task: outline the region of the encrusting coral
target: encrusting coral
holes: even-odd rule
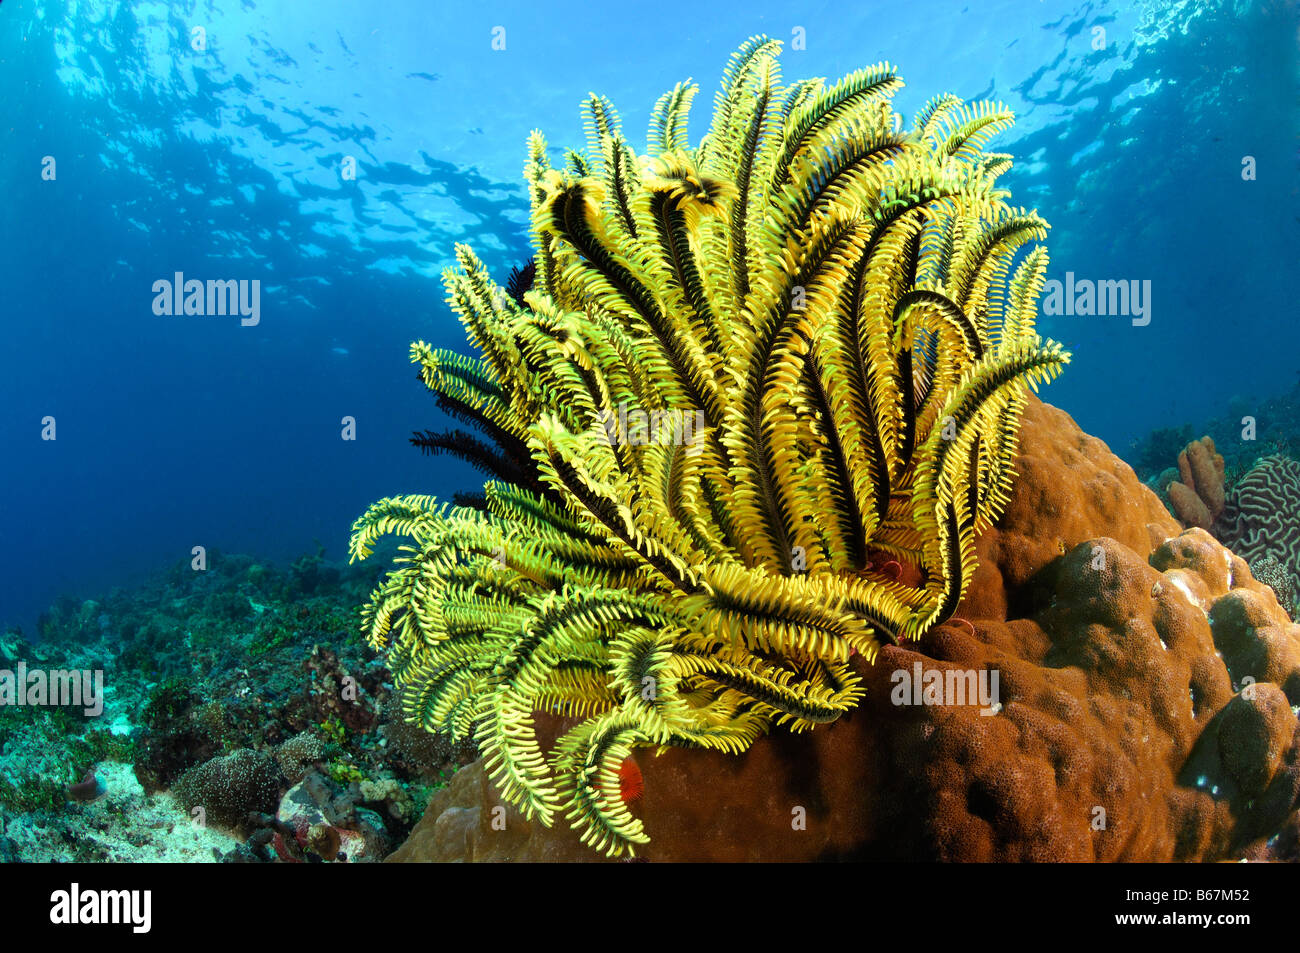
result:
[[[730,59],[708,133],[691,148],[686,117],[697,87],[681,83],[659,100],[651,121],[648,156],[633,154],[606,99],[587,100],[588,150],[551,169],[541,133],[531,135],[527,171],[537,263],[532,289],[507,295],[464,245],[444,282],[479,357],[412,345],[425,382],[460,418],[476,420],[515,458],[525,449],[538,482],[488,481],[482,509],[412,495],[379,501],[354,526],[352,558],[367,557],[376,539],[392,532],[412,541],[364,614],[369,640],[385,646],[410,719],[461,738],[473,733],[498,790],[525,815],[548,825],[564,812],[587,844],[616,855],[648,840],[621,797],[620,769],[635,747],[681,746],[740,753],[776,724],[797,731],[835,720],[863,698],[862,680],[850,658],[922,636],[953,615],[976,570],[976,537],[998,517],[1011,489],[1019,423],[1030,389],[1054,376],[1069,357],[1033,331],[1048,256],[1037,245],[1011,270],[1020,248],[1045,236],[1044,221],[1008,204],[996,181],[1011,159],[982,149],[1013,118],[1006,108],[937,97],[904,130],[888,99],[902,83],[887,64],[855,72],[831,86],[818,79],[781,84],[778,42],[755,36]],[[579,720],[545,753],[534,726],[537,711]]]

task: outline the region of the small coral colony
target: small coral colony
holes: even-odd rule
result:
[[[778,41],[755,36],[731,56],[706,134],[692,146],[686,129],[696,86],[679,84],[655,104],[645,155],[633,150],[609,101],[594,94],[584,105],[588,145],[553,168],[542,133],[531,134],[526,169],[536,270],[500,287],[469,248],[459,245],[444,284],[477,356],[414,344],[410,355],[443,408],[483,433],[487,442],[461,432],[453,442],[492,473],[481,494],[448,503],[420,494],[380,500],[355,523],[351,556],[364,559],[385,534],[404,537],[402,554],[363,612],[368,639],[386,650],[410,720],[476,743],[498,791],[525,815],[550,826],[563,815],[589,845],[615,856],[649,840],[623,798],[619,772],[634,748],[680,746],[740,753],[776,725],[798,731],[836,720],[863,697],[856,667],[884,644],[913,639],[953,616],[976,568],[975,537],[1001,515],[1012,486],[1020,416],[1032,389],[1060,372],[1069,355],[1033,330],[1047,263],[1044,220],[1012,204],[997,180],[1012,160],[985,147],[1013,118],[1003,106],[935,97],[907,124],[889,105],[902,82],[887,63],[839,79],[782,81]],[[562,717],[566,729],[548,750],[539,739],[537,717]]]

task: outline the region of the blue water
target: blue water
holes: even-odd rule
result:
[[[322,543],[329,557],[344,556],[349,523],[373,500],[394,493],[471,489],[477,477],[460,463],[422,457],[406,443],[411,431],[444,424],[406,357],[409,340],[461,347],[463,334],[444,304],[438,274],[464,240],[502,277],[529,256],[520,175],[528,131],[542,127],[553,146],[583,145],[578,103],[592,89],[612,98],[635,135],[659,94],[689,75],[701,84],[692,132],[703,132],[726,57],[751,33],[790,40],[801,28],[807,45],[782,57],[786,79],[843,73],[888,58],[908,83],[896,102],[907,116],[936,92],[1002,100],[1018,112],[1018,126],[996,144],[1018,160],[1004,180],[1017,204],[1037,208],[1051,223],[1052,278],[1151,280],[1151,323],[1137,328],[1128,317],[1043,317],[1039,329],[1072,347],[1075,362],[1046,395],[1121,453],[1149,429],[1219,416],[1234,393],[1252,401],[1291,389],[1300,371],[1294,277],[1300,242],[1296,4],[1274,1],[1151,3],[920,0],[853,4],[762,2],[587,5],[328,0],[173,2],[0,1],[0,516],[0,622],[32,629],[37,612],[62,591],[85,595],[184,557],[197,545],[282,560]],[[179,271],[190,278],[260,280],[260,323],[242,327],[239,317],[155,316],[153,283]],[[341,440],[342,417],[355,417],[358,440]],[[56,418],[57,441],[40,439],[44,417]],[[1254,156],[1258,178],[1242,181],[1243,156]],[[506,50],[492,50],[493,27],[505,26]],[[356,158],[356,181],[339,176],[346,156]],[[54,181],[42,179],[45,156],[55,159]],[[206,49],[192,49],[193,30],[202,28]]]

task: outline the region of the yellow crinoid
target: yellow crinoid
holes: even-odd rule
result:
[[[594,94],[585,105],[589,147],[552,169],[541,133],[532,133],[526,170],[537,262],[532,290],[507,295],[464,245],[444,282],[478,356],[413,345],[412,356],[441,403],[510,448],[531,477],[488,481],[481,506],[450,506],[421,495],[375,503],[354,526],[352,557],[363,559],[381,534],[405,535],[410,543],[364,613],[369,639],[388,650],[409,719],[476,741],[501,795],[547,825],[564,813],[592,847],[617,855],[648,839],[619,796],[618,768],[634,747],[672,745],[742,751],[775,724],[797,731],[837,719],[863,694],[849,656],[916,635],[952,616],[976,567],[975,536],[999,515],[1011,488],[1019,418],[1031,388],[1057,374],[1069,356],[1033,331],[1048,256],[1037,244],[1015,263],[1020,247],[1043,238],[1047,225],[1031,211],[1009,207],[995,181],[1011,161],[982,147],[1013,120],[1006,108],[936,97],[905,130],[888,101],[901,82],[887,63],[851,74],[831,86],[819,79],[780,83],[779,42],[755,36],[730,59],[708,134],[692,148],[686,118],[696,87],[679,83],[654,109],[647,156],[631,151],[611,104]],[[546,752],[533,727],[538,710],[577,722]],[[896,560],[908,574],[881,573],[871,561]]]

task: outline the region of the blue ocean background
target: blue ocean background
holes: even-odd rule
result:
[[[785,40],[784,77],[837,76],[886,59],[908,83],[895,102],[907,117],[937,92],[1000,100],[1017,111],[1017,126],[994,144],[1017,157],[1003,184],[1050,221],[1051,278],[1151,280],[1151,324],[1136,328],[1127,317],[1042,317],[1039,328],[1074,351],[1072,366],[1044,395],[1121,454],[1149,430],[1222,415],[1235,395],[1249,408],[1296,386],[1300,360],[1295,281],[1300,245],[1296,4],[1279,0],[1123,3],[1094,0],[922,0],[855,4],[759,2],[574,5],[428,2],[0,0],[0,528],[0,623],[33,632],[37,614],[61,593],[88,596],[184,558],[197,546],[281,561],[323,545],[327,557],[345,558],[349,526],[370,502],[391,493],[468,490],[480,479],[459,462],[422,457],[407,441],[412,431],[445,424],[407,357],[410,340],[464,347],[438,278],[458,242],[469,242],[502,280],[530,256],[521,173],[528,131],[540,127],[556,150],[584,144],[578,103],[592,90],[612,98],[638,148],[657,96],[687,76],[700,83],[691,135],[702,135],[728,54],[755,32]],[[260,280],[262,320],[154,315],[152,284],[179,271],[188,278]],[[356,418],[357,440],[341,440],[343,417]],[[57,441],[41,440],[44,417],[56,418]],[[345,157],[356,159],[356,180],[340,176]],[[1258,177],[1242,179],[1245,156],[1254,157]],[[493,50],[494,27],[504,27],[505,50]],[[50,156],[57,177],[41,177]]]

